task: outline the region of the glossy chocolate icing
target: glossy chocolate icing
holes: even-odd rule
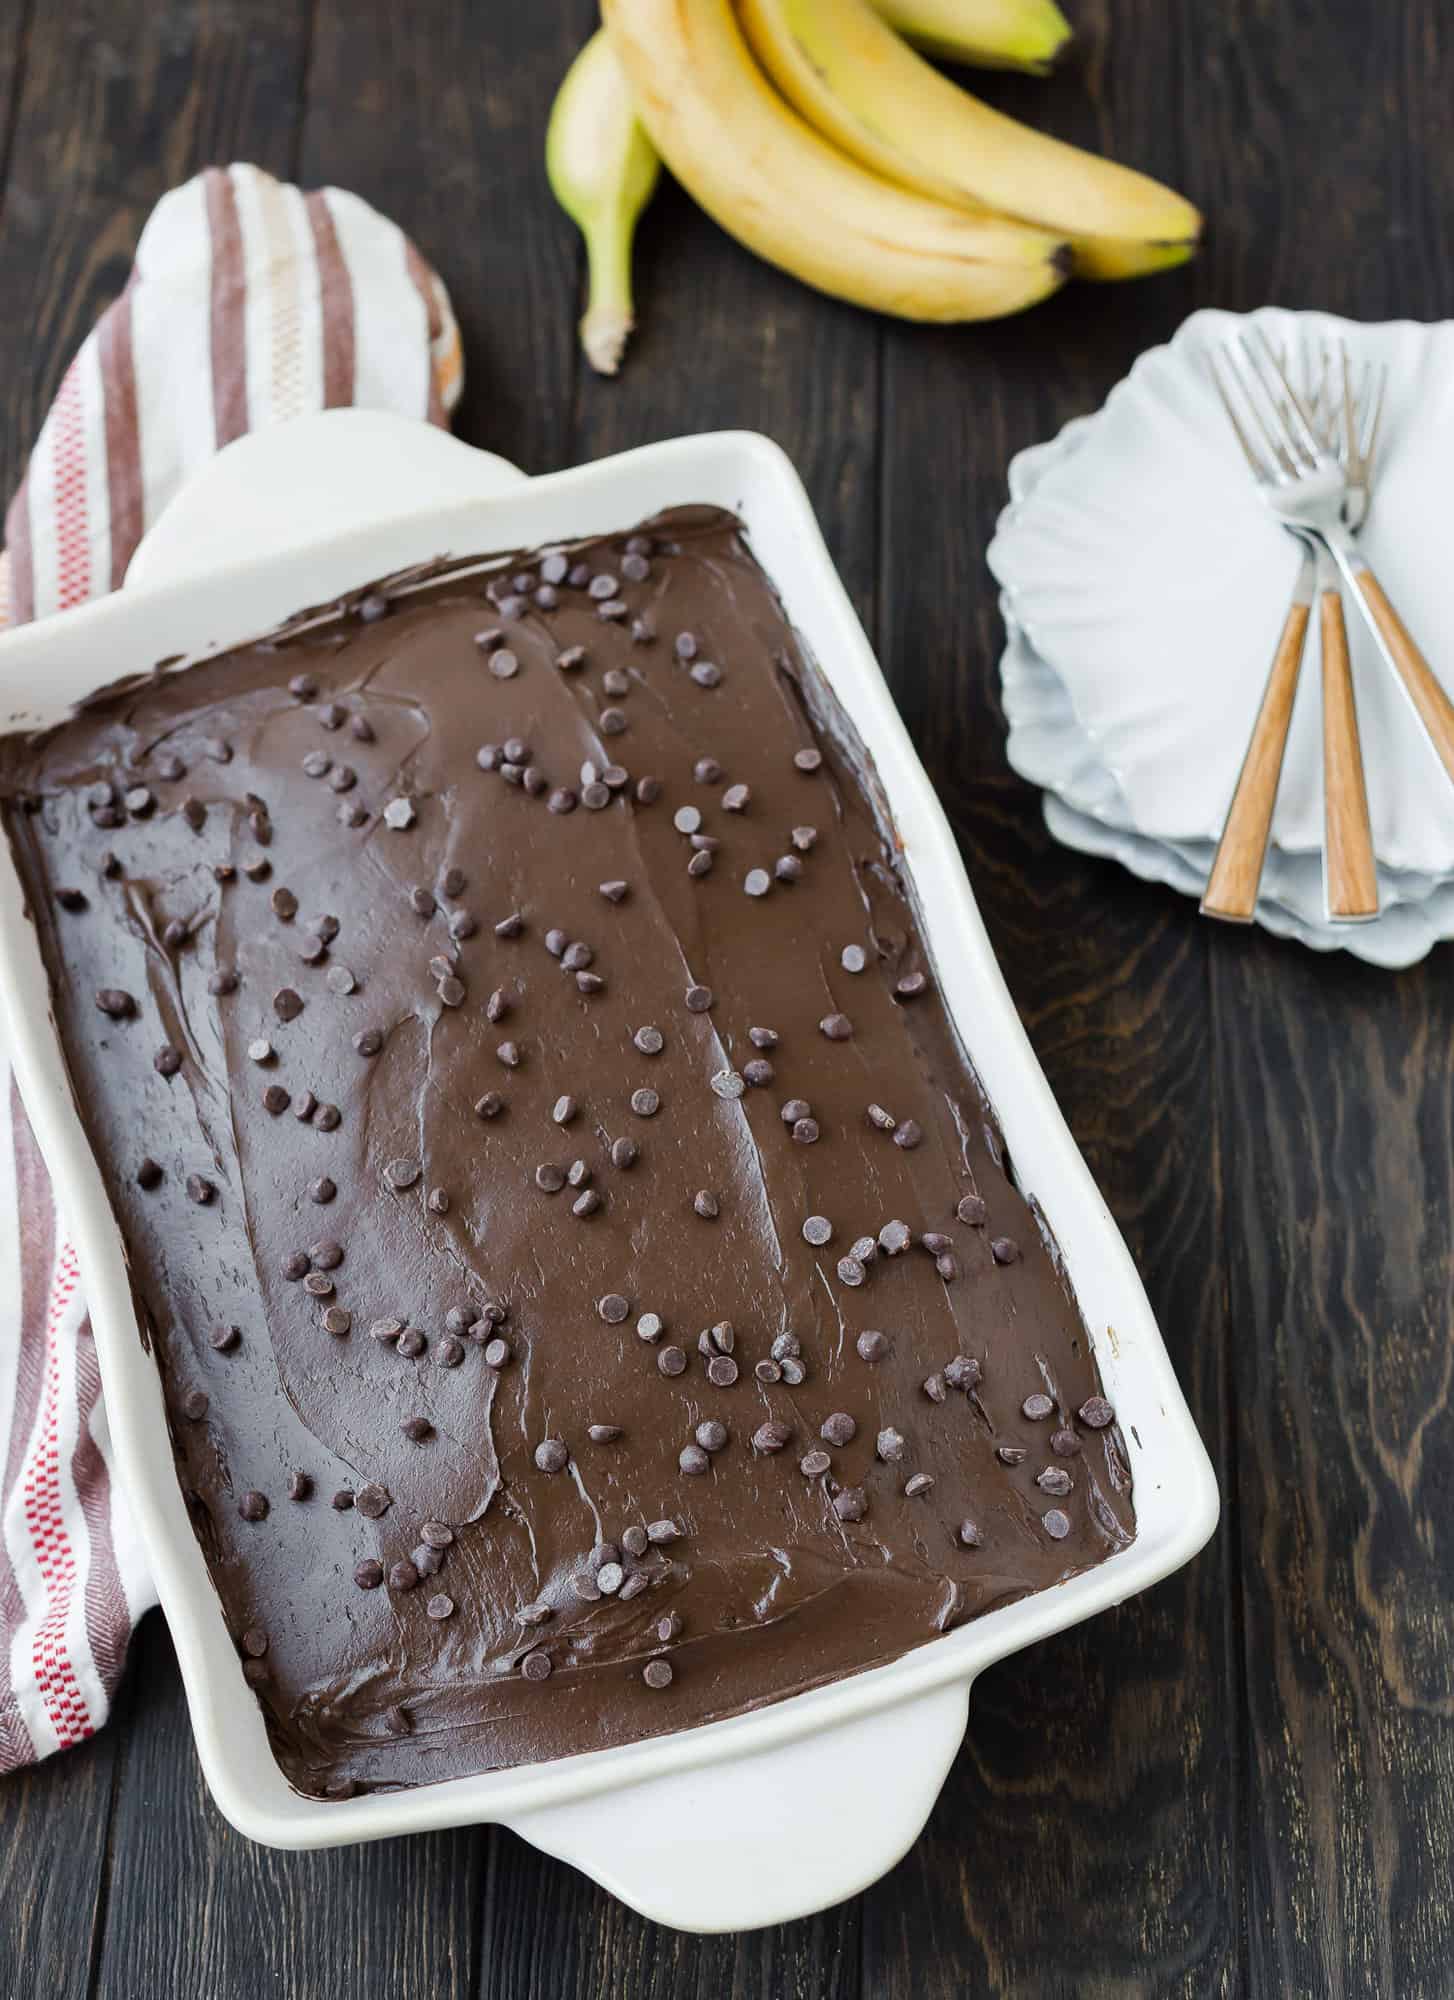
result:
[[[1007,1176],[994,1126],[941,1002],[863,756],[728,515],[684,509],[627,536],[363,592],[268,641],[110,692],[47,737],[0,745],[5,813],[47,963],[76,1096],[125,1232],[139,1312],[162,1367],[180,1484],[282,1768],[306,1792],[403,1785],[589,1750],[734,1714],[875,1664],[1108,1557],[1133,1535],[1129,1473],[1079,1316],[1031,1210]],[[102,1011],[102,990],[131,998],[134,1014]],[[804,1240],[808,1217],[832,1223],[828,1243]],[[679,1531],[638,1551],[648,1523]]]

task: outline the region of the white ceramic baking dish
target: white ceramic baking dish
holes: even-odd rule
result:
[[[1216,1485],[1128,1253],[1052,1099],[995,962],[950,831],[901,723],[789,462],[768,440],[736,432],[681,439],[536,480],[417,423],[340,410],[241,441],[221,454],[154,527],[119,595],[0,639],[0,727],[46,725],[121,672],[253,637],[304,605],[426,557],[535,544],[620,528],[671,504],[709,501],[738,511],[797,628],[871,752],[918,890],[941,986],[1003,1125],[1021,1186],[1039,1200],[1059,1243],[1128,1445],[1135,1481],[1136,1541],[1091,1572],[988,1615],[890,1664],[742,1717],[631,1746],[349,1802],[311,1801],[292,1792],[270,1754],[260,1711],[246,1686],[175,1480],[157,1372],[139,1337],[118,1230],[71,1099],[38,951],[8,847],[0,853],[0,1005],[23,1095],[77,1239],[116,1454],[174,1638],[201,1761],[220,1810],[248,1837],[285,1848],[321,1847],[471,1822],[500,1822],[581,1868],[646,1915],[693,1931],[759,1926],[809,1913],[863,1888],[896,1862],[922,1827],[963,1734],[971,1683],[984,1666],[1162,1579],[1201,1548],[1217,1521]]]

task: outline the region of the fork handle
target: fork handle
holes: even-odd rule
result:
[[[1310,616],[1310,560],[1305,558],[1303,573],[1283,625],[1260,706],[1200,906],[1202,914],[1225,921],[1250,922],[1255,910]]]
[[[1324,883],[1327,914],[1332,923],[1370,920],[1378,915],[1379,895],[1347,634],[1341,595],[1335,583],[1323,582],[1319,594],[1322,671],[1324,777]]]
[[[1390,661],[1398,675],[1424,729],[1449,776],[1454,780],[1454,707],[1371,569],[1363,565],[1344,571],[1357,592]]]

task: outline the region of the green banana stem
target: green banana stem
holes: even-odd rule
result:
[[[593,220],[584,231],[588,270],[587,307],[578,325],[582,347],[592,367],[602,374],[615,375],[635,323],[631,268],[634,218],[626,218],[618,211],[610,211]]]

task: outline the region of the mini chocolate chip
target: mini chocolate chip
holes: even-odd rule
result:
[[[238,1504],[238,1511],[242,1519],[251,1523],[256,1523],[265,1519],[269,1512],[269,1502],[266,1496],[260,1491],[253,1489],[243,1492]]]
[[[845,1446],[853,1440],[857,1433],[857,1422],[849,1413],[839,1411],[829,1415],[820,1428],[820,1435],[826,1443],[836,1447]]]
[[[1058,1507],[1047,1510],[1042,1519],[1042,1524],[1047,1534],[1054,1539],[1063,1539],[1070,1533],[1071,1523],[1067,1514]]]
[[[421,1416],[414,1416],[403,1421],[400,1426],[401,1433],[411,1441],[417,1443],[425,1442],[434,1432],[434,1427],[429,1420]]]
[[[654,1342],[660,1338],[664,1330],[664,1323],[660,1315],[654,1312],[649,1311],[640,1314],[635,1326],[639,1338],[646,1342]]]
[[[702,879],[713,871],[714,864],[712,852],[703,850],[694,853],[687,864],[687,874],[694,879]]]
[[[209,1397],[205,1391],[195,1389],[188,1392],[183,1401],[183,1414],[189,1421],[199,1421],[206,1416],[209,1408]]]
[[[825,1217],[815,1214],[807,1217],[802,1225],[802,1234],[805,1241],[816,1248],[829,1243],[833,1234],[832,1223]]]
[[[407,1559],[398,1559],[390,1567],[388,1573],[389,1588],[397,1592],[406,1592],[416,1587],[420,1580],[420,1571],[412,1561]],[[396,1708],[389,1711],[390,1715],[402,1717],[405,1712]],[[400,1733],[396,1727],[392,1733]]]
[[[601,1196],[594,1190],[588,1188],[582,1192],[572,1204],[572,1212],[576,1217],[585,1218],[596,1212],[601,1207]]]
[[[534,1649],[524,1655],[520,1663],[520,1672],[524,1678],[534,1683],[541,1683],[549,1678],[552,1670],[552,1665],[549,1655],[540,1649]]]
[[[844,1489],[836,1495],[832,1503],[834,1513],[840,1521],[856,1522],[864,1518],[868,1510],[868,1498],[863,1488],[855,1487]]]
[[[383,1046],[383,1036],[380,1030],[373,1028],[359,1030],[352,1038],[352,1044],[356,1052],[366,1058],[372,1058],[380,1052]]]
[[[591,1442],[598,1445],[608,1444],[616,1441],[622,1436],[622,1426],[605,1423],[594,1423],[588,1426],[588,1436]]]
[[[1019,1260],[1021,1252],[1018,1245],[1013,1238],[1003,1236],[992,1240],[991,1251],[994,1262],[999,1265],[1009,1265]]]
[[[310,1183],[308,1191],[310,1197],[317,1205],[327,1205],[333,1201],[337,1192],[336,1185],[330,1178],[323,1176]]]
[[[335,1291],[334,1281],[326,1272],[310,1271],[305,1276],[303,1282],[305,1290],[311,1297],[327,1297]]]
[[[420,1329],[413,1327],[406,1327],[398,1334],[396,1343],[399,1354],[410,1359],[417,1358],[427,1350],[428,1343],[425,1335]]]
[[[438,1343],[435,1350],[437,1363],[442,1367],[451,1369],[461,1365],[465,1350],[462,1341],[452,1334],[447,1334]]]
[[[485,1346],[483,1357],[485,1364],[493,1370],[497,1371],[508,1365],[513,1357],[513,1352],[507,1341],[498,1336],[489,1340]]]
[[[497,1047],[496,1052],[497,1059],[505,1066],[511,1068],[519,1067],[521,1060],[521,1052],[518,1044],[512,1040],[501,1041]]]
[[[791,1440],[792,1434],[791,1427],[779,1421],[769,1420],[758,1427],[751,1439],[753,1448],[761,1453],[770,1454],[783,1450]]]
[[[862,1332],[857,1336],[856,1351],[860,1359],[868,1363],[876,1363],[884,1359],[889,1351],[889,1343],[885,1334],[881,1331],[869,1329]]]
[[[1009,1445],[1001,1445],[996,1448],[996,1458],[1007,1467],[1017,1467],[1026,1460],[1028,1453],[1024,1447]]]
[[[1115,1419],[1114,1407],[1104,1397],[1097,1395],[1090,1398],[1080,1407],[1077,1413],[1081,1421],[1094,1430],[1108,1427]]]
[[[555,1163],[544,1162],[537,1166],[534,1172],[535,1185],[542,1191],[551,1194],[559,1192],[565,1186],[565,1172]]]
[[[641,1087],[631,1094],[630,1105],[633,1112],[642,1117],[652,1117],[659,1111],[661,1100],[658,1092],[648,1087]]]
[[[658,1351],[657,1362],[659,1372],[666,1376],[672,1377],[681,1375],[687,1368],[687,1357],[683,1349],[674,1345],[670,1345]]]
[[[1062,1467],[1046,1466],[1036,1477],[1035,1484],[1046,1492],[1062,1498],[1072,1490],[1073,1482],[1070,1475]]]
[[[355,740],[368,743],[375,741],[375,731],[368,718],[360,714],[354,714],[350,720],[349,727],[350,733]]]
[[[393,830],[406,830],[415,824],[417,817],[416,809],[412,800],[406,797],[396,797],[387,802],[383,811],[383,817],[386,825]]]
[[[935,1372],[924,1379],[922,1386],[923,1392],[931,1401],[941,1404],[945,1402],[947,1395],[945,1380],[942,1374]]]
[[[863,1263],[856,1257],[849,1255],[839,1259],[837,1266],[837,1276],[842,1283],[850,1287],[857,1288],[865,1282],[866,1272]]]
[[[715,1193],[707,1189],[702,1189],[697,1191],[693,1198],[693,1207],[696,1214],[703,1219],[716,1219],[720,1212],[720,1202]]]
[[[744,878],[743,887],[746,894],[751,897],[759,898],[767,894],[771,886],[772,879],[766,870],[759,868],[749,870]]]
[[[898,979],[895,984],[895,996],[901,999],[910,999],[918,996],[926,990],[928,985],[927,976],[921,971],[915,971]]]
[[[709,1011],[714,1003],[714,995],[711,989],[701,984],[692,984],[686,989],[685,1002],[688,1011],[699,1013]]]
[[[796,1143],[807,1145],[816,1143],[820,1136],[820,1128],[816,1120],[810,1117],[805,1117],[796,1121],[792,1128],[792,1138]]]
[[[312,1477],[304,1471],[296,1470],[289,1476],[289,1498],[297,1502],[305,1501],[312,1495],[314,1484]]]
[[[1037,1392],[1026,1397],[1021,1405],[1023,1416],[1032,1421],[1042,1420],[1053,1414],[1055,1404],[1048,1395]]]
[[[285,1023],[295,1020],[303,1010],[304,1002],[294,989],[284,987],[275,992],[272,1003],[277,1018]]]
[[[427,1617],[437,1622],[446,1620],[453,1615],[455,1608],[454,1600],[446,1594],[440,1593],[429,1599],[426,1607]]]
[[[706,1371],[709,1382],[714,1386],[723,1388],[732,1386],[738,1380],[739,1370],[737,1362],[729,1355],[722,1354],[713,1356],[708,1362]]]
[[[202,1175],[192,1174],[186,1177],[185,1190],[190,1200],[199,1205],[209,1205],[214,1199],[217,1192],[216,1185]]]
[[[119,1020],[130,1018],[136,1014],[136,1004],[132,996],[122,989],[102,988],[96,994],[95,998],[98,1009],[109,1018]]]
[[[839,1013],[831,1013],[823,1018],[819,1024],[820,1032],[830,1040],[839,1041],[849,1039],[853,1032],[852,1024],[846,1015]]]
[[[793,762],[798,771],[805,773],[816,772],[821,766],[823,761],[822,752],[815,747],[804,747],[794,753]]]
[[[563,1470],[569,1461],[568,1449],[562,1440],[553,1437],[544,1439],[534,1450],[534,1462],[538,1469],[547,1474],[556,1474]]]
[[[911,1118],[899,1124],[895,1129],[893,1135],[893,1143],[904,1150],[912,1150],[921,1143],[923,1135],[920,1126]]]
[[[153,1059],[154,1068],[163,1077],[171,1077],[178,1073],[182,1067],[183,1059],[181,1051],[171,1044],[163,1044],[157,1050]]]
[[[353,1510],[355,1500],[355,1496],[352,1489],[345,1488],[335,1492],[332,1496],[330,1504],[333,1510],[341,1512]]]
[[[694,1443],[683,1447],[679,1454],[679,1467],[682,1472],[690,1476],[700,1476],[706,1474],[710,1469],[711,1462],[708,1453],[703,1449]]]

